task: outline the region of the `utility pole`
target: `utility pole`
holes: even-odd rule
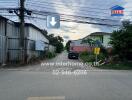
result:
[[[20,0],[20,10],[19,8],[20,12],[19,16],[20,22],[20,40],[21,52],[22,62],[24,65],[25,61],[26,52],[25,47],[25,40],[26,42],[25,37],[25,27],[24,29],[25,25],[24,16],[25,9],[24,4],[25,0]]]
[[[20,6],[19,9],[11,9],[10,8],[9,13],[15,13],[19,18],[20,22],[19,26],[20,32],[20,55],[22,62],[21,63],[23,64],[27,62],[27,40],[25,34],[25,19],[24,21],[25,17],[25,12],[26,14],[31,16],[32,12],[32,11],[25,9],[25,0],[19,0],[19,4],[18,5]]]

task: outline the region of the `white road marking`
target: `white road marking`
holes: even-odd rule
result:
[[[65,100],[65,97],[63,95],[62,97],[60,96],[56,97],[30,97],[26,100]]]

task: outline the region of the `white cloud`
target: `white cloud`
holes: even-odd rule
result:
[[[30,5],[26,7],[43,11],[57,12],[57,13],[74,15],[79,16],[89,16],[94,18],[113,19],[118,20],[121,18],[115,17],[111,17],[110,14],[110,8],[115,5],[120,5],[124,7],[125,7],[125,15],[130,15],[128,16],[124,16],[123,19],[128,19],[132,18],[129,16],[132,15],[132,13],[126,11],[132,11],[132,1],[130,0],[49,0],[51,1],[43,0],[25,0],[28,1],[35,3],[34,5],[38,5],[36,6]],[[46,22],[45,20],[31,19],[27,19],[28,22],[31,22],[39,27],[43,29],[47,29],[48,31],[51,35],[52,32],[53,34],[63,36],[61,37],[67,36],[70,38],[68,39],[73,39],[73,40],[82,38],[93,32],[101,31],[106,32],[112,32],[115,28],[104,26],[95,25],[87,24],[83,24],[71,22],[61,22],[61,28],[59,29],[48,29],[46,27]],[[10,4],[8,5],[1,4],[0,6],[3,7],[7,7],[11,6]],[[110,21],[104,22],[102,20],[101,23],[109,23],[114,24]],[[48,6],[43,2],[49,2]],[[70,17],[69,18],[75,19],[78,17]],[[18,6],[17,5],[17,3],[16,3],[14,7]],[[90,21],[94,21],[91,19],[87,20]],[[65,18],[67,18],[67,16],[62,16]],[[14,17],[10,19],[14,19],[17,20]],[[100,10],[102,9],[107,9],[105,10]],[[11,0],[6,0],[9,1]],[[93,9],[96,8],[98,9]],[[94,22],[96,22],[95,20]],[[39,2],[36,2],[37,1]],[[105,14],[106,13],[108,14]]]

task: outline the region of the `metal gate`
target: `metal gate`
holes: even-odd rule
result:
[[[6,42],[6,37],[1,35],[0,36],[0,64],[4,64],[6,61],[6,51],[7,51],[6,47],[7,45],[6,44],[7,40]]]

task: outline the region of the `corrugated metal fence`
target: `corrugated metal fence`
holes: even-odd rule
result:
[[[0,35],[0,63],[2,64],[6,62],[6,56],[7,48],[6,50],[7,42],[6,44],[7,38],[4,36]]]
[[[20,39],[18,38],[8,38],[8,52],[7,57],[8,57],[7,61],[10,62],[14,62],[12,63],[17,62],[18,62],[22,60],[22,56],[21,52],[22,54],[20,47]]]
[[[17,63],[21,61],[22,61],[23,58],[21,57],[23,57],[22,54],[23,53],[21,49],[20,48],[20,38],[9,38],[8,36],[8,38],[5,36],[1,36],[0,34],[0,64],[7,63]],[[29,59],[32,59],[32,57],[43,57],[46,51],[46,49],[43,51],[41,51],[35,50],[35,42],[36,41],[27,39],[25,40],[25,44],[26,48],[25,49],[27,53],[26,57]]]
[[[8,52],[7,56],[8,60],[6,61],[13,63],[14,63],[17,62],[15,63],[22,61],[23,57],[22,59],[23,55],[22,57],[22,52],[20,48],[20,38],[8,38]],[[43,55],[45,51],[41,51],[43,52],[36,50],[35,49],[35,40],[25,39],[25,43],[24,41],[25,45],[26,54],[28,55],[24,55],[27,57],[27,60],[32,59],[32,57],[37,57],[35,58],[39,57],[43,56]]]

